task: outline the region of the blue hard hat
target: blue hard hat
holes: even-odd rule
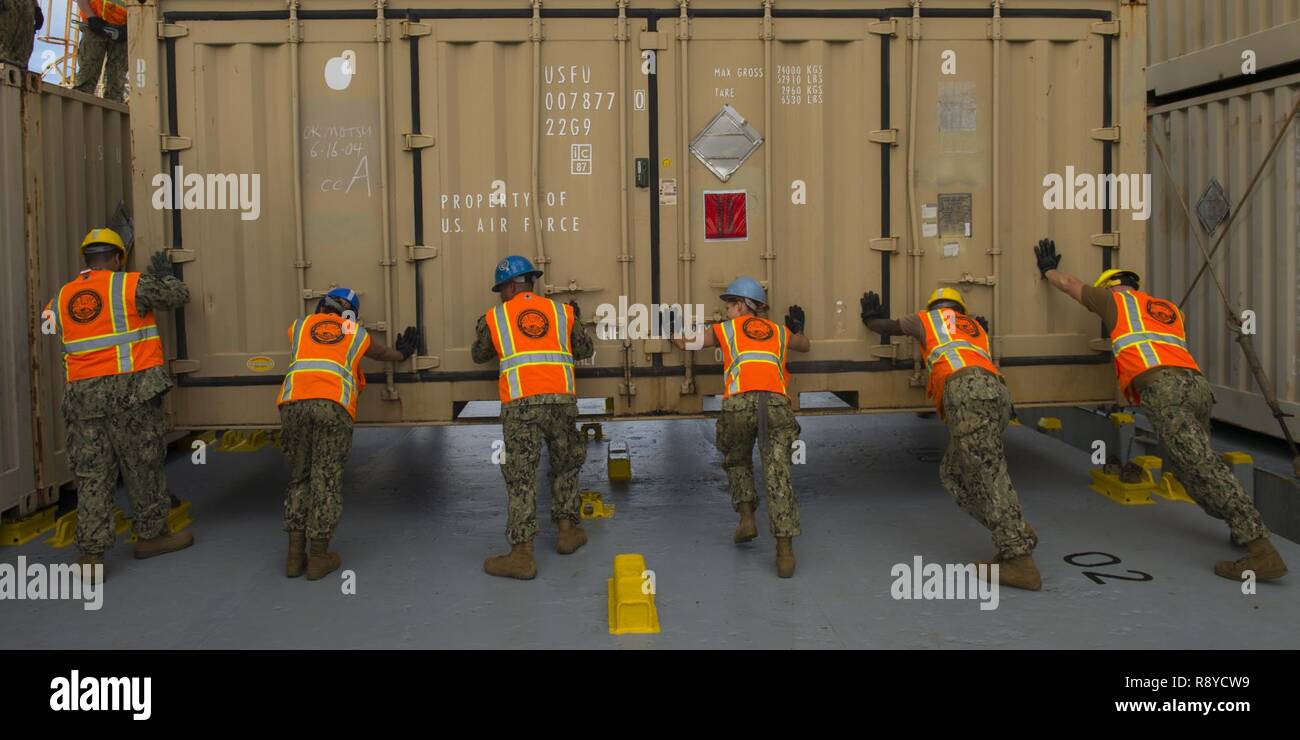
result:
[[[343,299],[349,303],[355,313],[359,313],[360,309],[359,299],[355,291],[348,288],[339,287],[330,290],[326,295],[327,298]]]
[[[494,292],[499,292],[503,284],[517,277],[527,275],[531,280],[542,276],[543,272],[536,269],[528,258],[518,255],[510,255],[501,260],[496,266],[493,289]]]
[[[764,305],[767,305],[766,293],[763,287],[754,279],[747,276],[736,278],[721,295],[723,301],[734,298],[747,298]]]

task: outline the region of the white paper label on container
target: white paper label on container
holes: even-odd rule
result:
[[[659,186],[659,201],[660,205],[670,205],[675,206],[677,203],[677,179],[661,179]]]
[[[938,208],[937,204],[931,203],[924,203],[921,207],[921,219],[936,219],[938,212]]]
[[[934,222],[922,222],[922,236],[927,238],[932,237],[938,237],[938,225]]]
[[[958,257],[960,250],[959,244],[955,242],[948,243],[945,243],[942,248],[944,258]]]
[[[965,226],[965,236],[970,238],[971,234],[971,223],[966,221]]]

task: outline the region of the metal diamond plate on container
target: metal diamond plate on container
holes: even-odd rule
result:
[[[1224,190],[1216,178],[1211,178],[1210,182],[1197,203],[1195,208],[1199,221],[1207,234],[1212,234],[1227,217],[1231,207]]]
[[[724,105],[722,109],[691,141],[690,150],[702,163],[722,181],[726,182],[732,175],[763,142],[763,138],[731,105]]]

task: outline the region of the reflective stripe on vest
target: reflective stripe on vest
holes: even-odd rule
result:
[[[287,370],[283,385],[281,403],[293,400],[294,375],[303,372],[325,372],[336,376],[342,381],[338,402],[350,411],[353,397],[355,393],[356,379],[351,369],[356,361],[358,352],[364,343],[365,330],[358,326],[351,339],[344,365],[328,359],[296,359],[307,320],[299,319],[293,324],[293,339],[291,349],[291,355],[294,359]]]
[[[753,362],[771,363],[776,366],[779,375],[783,383],[785,382],[784,365],[787,341],[785,333],[777,328],[779,348],[778,353],[756,350],[739,351],[735,334],[734,320],[721,323],[722,332],[731,361],[725,372],[728,396],[741,392],[741,368],[743,364]]]
[[[1154,367],[1161,364],[1152,343],[1162,343],[1175,346],[1189,352],[1188,344],[1181,338],[1175,335],[1147,331],[1143,325],[1136,297],[1126,291],[1120,293],[1125,305],[1128,331],[1120,337],[1112,341],[1112,354],[1118,354],[1121,350],[1135,346],[1140,350],[1144,364],[1148,367]]]
[[[550,299],[542,298],[550,303],[556,322],[556,337],[560,345],[559,351],[551,350],[533,350],[515,351],[516,341],[513,333],[514,329],[505,303],[499,304],[489,313],[501,345],[499,376],[506,378],[510,400],[515,400],[524,396],[520,375],[521,369],[530,365],[535,366],[549,365],[562,367],[566,392],[571,394],[575,393],[574,367],[567,316],[564,305]]]
[[[72,340],[62,339],[63,350],[66,355],[79,355],[114,348],[118,374],[134,372],[136,368],[132,352],[132,344],[161,337],[156,325],[146,326],[132,330],[128,321],[127,272],[113,272],[109,274],[108,298],[112,332],[98,336]],[[61,337],[64,337],[62,311],[64,286],[56,297],[54,304],[55,321]]]
[[[959,350],[973,351],[992,363],[992,357],[981,347],[965,340],[953,340],[940,310],[928,311],[926,316],[939,342],[930,352],[927,357],[927,362],[932,368],[938,360],[942,359],[947,361],[952,367],[954,371],[967,366],[965,359],[961,357]]]

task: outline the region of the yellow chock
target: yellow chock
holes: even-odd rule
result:
[[[242,447],[247,443],[243,432],[239,430],[226,430],[221,437],[221,442],[220,451],[225,452],[233,452],[242,451]]]
[[[132,519],[127,517],[122,510],[118,509],[115,512],[114,530],[115,536],[120,536],[125,533],[129,533],[127,540],[128,544],[136,541],[137,537],[131,529],[132,525]]]
[[[1123,412],[1110,413],[1108,418],[1114,426],[1118,428],[1122,426],[1135,424],[1135,417],[1131,414]]]
[[[591,441],[593,440],[598,441],[603,440],[603,427],[601,423],[591,422],[581,424],[580,428],[580,432],[586,440]]]
[[[59,517],[56,522],[53,535],[44,542],[56,549],[62,549],[75,543],[75,535],[77,520],[77,511],[74,509]]]
[[[1150,469],[1144,466],[1144,480],[1137,483],[1124,483],[1118,475],[1104,473],[1102,468],[1094,468],[1090,470],[1092,481],[1090,488],[1118,503],[1125,505],[1149,505],[1155,503],[1151,499],[1151,494],[1157,489],[1157,484],[1152,477]]]
[[[1253,457],[1248,453],[1237,451],[1226,452],[1221,455],[1222,459],[1231,466],[1241,464],[1253,464]]]
[[[53,529],[56,524],[57,505],[52,505],[23,518],[0,523],[0,545],[23,545],[43,535]]]
[[[1063,427],[1060,419],[1056,417],[1041,417],[1037,423],[1037,428],[1041,431],[1050,433],[1060,431]]]
[[[614,560],[614,577],[607,580],[609,630],[612,635],[658,633],[660,629],[655,602],[655,580],[653,572],[648,570],[643,556],[639,554],[618,554]]]
[[[169,510],[167,517],[167,526],[170,533],[178,532],[189,526],[193,522],[190,512],[192,501],[183,501]],[[119,536],[127,532],[131,534],[124,540],[129,544],[137,542],[139,537],[132,529],[133,520],[129,518],[120,509],[116,511],[115,535]]]
[[[580,515],[582,519],[605,518],[613,518],[616,506],[604,504],[601,493],[593,491],[584,491],[579,493],[581,498],[580,509]]]
[[[1017,417],[1012,417],[1009,422],[1009,426],[1022,426],[1021,420]]]
[[[1184,487],[1171,472],[1165,472],[1162,476],[1159,484],[1154,493],[1168,500],[1175,501],[1180,501],[1188,503],[1195,504],[1195,502],[1189,495]]]
[[[608,447],[607,458],[608,478],[612,481],[624,481],[631,480],[632,474],[630,452],[626,443],[618,442],[611,442]]]
[[[195,441],[201,441],[207,446],[215,445],[217,441],[217,436],[215,431],[210,430],[208,431],[191,433],[175,441],[172,445],[173,449],[181,451],[193,451]]]
[[[221,452],[255,452],[273,442],[272,434],[267,430],[254,430],[250,432],[238,430],[227,430],[222,437]]]

